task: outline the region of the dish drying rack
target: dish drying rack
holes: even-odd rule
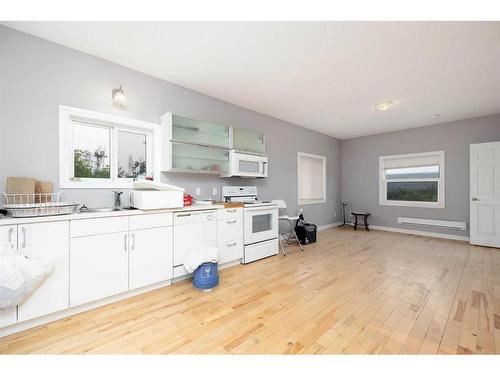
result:
[[[4,204],[3,208],[7,211],[10,216],[19,218],[26,217],[35,217],[44,216],[63,215],[75,213],[79,205],[75,203],[60,202],[61,193],[7,193],[3,192]]]

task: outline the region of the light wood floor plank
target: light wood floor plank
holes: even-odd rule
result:
[[[146,354],[191,353],[230,354],[311,354],[354,353],[377,354],[418,353],[466,354],[471,353],[498,353],[500,349],[500,250],[475,246],[462,242],[379,231],[354,231],[350,228],[333,228],[319,233],[318,243],[307,246],[302,254],[291,245],[288,257],[276,256],[247,265],[240,265],[220,272],[220,285],[211,292],[205,293],[195,290],[187,281],[102,307],[0,339],[0,353],[9,354],[34,353],[61,354],[131,353]]]

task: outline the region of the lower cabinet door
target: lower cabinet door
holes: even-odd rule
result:
[[[241,260],[243,257],[243,252],[244,248],[243,244],[243,240],[235,240],[222,242],[219,246],[219,264],[222,264],[237,260]]]
[[[17,316],[16,307],[11,307],[6,310],[2,311],[0,311],[0,328],[8,326],[16,323],[17,321]]]
[[[173,276],[173,227],[161,227],[156,228],[131,231],[130,236],[129,269],[129,285],[130,289],[134,289],[171,279]]]
[[[23,303],[18,306],[18,321],[20,322],[35,318],[66,309],[68,308],[69,302],[69,221],[63,221],[61,222],[55,222],[24,224],[18,226],[18,250],[19,252],[35,259],[42,259],[51,263],[52,267],[52,272],[34,291]]]
[[[124,292],[128,290],[128,232],[118,232],[109,234],[72,238],[70,245],[70,305],[71,307],[83,304]]]

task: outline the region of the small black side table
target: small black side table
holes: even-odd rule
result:
[[[366,230],[369,231],[367,220],[370,215],[370,213],[364,212],[351,212],[355,219],[354,224],[354,230],[357,230],[358,220],[358,216],[359,216],[363,217],[364,225]]]

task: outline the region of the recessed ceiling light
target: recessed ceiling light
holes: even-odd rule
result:
[[[384,101],[376,103],[374,107],[378,110],[381,111],[385,111],[390,109],[394,104],[394,102],[390,100],[386,100],[388,101]]]

